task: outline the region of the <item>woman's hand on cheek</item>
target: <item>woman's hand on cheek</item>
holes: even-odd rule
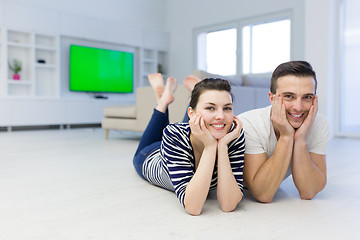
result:
[[[191,131],[195,138],[202,142],[205,146],[216,142],[216,139],[215,139],[207,128],[204,121],[203,117],[199,114],[195,114],[197,115],[191,118],[190,119],[189,123],[191,130]]]
[[[208,129],[205,124],[205,122],[203,118],[204,117],[201,117],[200,122],[201,128],[203,133],[202,140],[203,138],[202,142],[203,142],[205,146],[213,144],[217,144],[217,139],[214,138],[214,137]]]
[[[238,117],[234,115],[234,121],[233,119],[234,126],[233,130],[228,133],[221,139],[220,138],[220,142],[227,144],[228,144],[233,140],[239,137],[242,129],[242,125],[243,125],[241,121]]]
[[[198,114],[194,115],[196,116],[191,116],[189,122],[190,127],[191,131],[194,136],[198,136],[199,135],[201,131],[199,121],[200,123],[200,115]]]

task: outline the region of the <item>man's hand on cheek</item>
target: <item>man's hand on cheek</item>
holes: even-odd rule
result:
[[[281,97],[279,94],[277,94],[273,96],[272,106],[271,115],[271,119],[274,127],[276,131],[278,131],[280,135],[289,135],[289,136],[294,134],[294,129],[289,122],[287,118],[287,115],[285,106]]]
[[[308,133],[311,128],[317,113],[318,109],[318,97],[316,94],[314,98],[313,104],[310,109],[307,116],[301,126],[296,130],[295,135],[295,139],[298,139],[302,138],[305,140]]]

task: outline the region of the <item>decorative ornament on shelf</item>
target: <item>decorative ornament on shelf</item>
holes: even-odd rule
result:
[[[163,74],[163,71],[162,64],[159,63],[157,66],[157,72]]]
[[[22,69],[22,65],[20,60],[16,59],[13,59],[12,64],[11,63],[9,60],[9,67],[10,69],[13,73],[13,79],[16,80],[20,80],[20,76],[19,73]]]

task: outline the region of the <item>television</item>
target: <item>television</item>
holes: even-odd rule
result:
[[[133,93],[133,83],[134,53],[129,52],[105,49],[84,46],[74,45],[70,45],[69,74],[69,91],[101,93]]]

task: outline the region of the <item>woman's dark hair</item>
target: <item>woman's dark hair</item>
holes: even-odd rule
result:
[[[231,92],[231,88],[230,83],[226,80],[219,78],[206,78],[196,84],[191,94],[190,104],[189,104],[192,109],[195,109],[198,103],[201,94],[205,91],[210,90],[226,91],[231,95],[231,99],[233,102],[233,96]]]
[[[274,71],[271,78],[271,82],[270,89],[271,93],[275,94],[276,92],[277,86],[277,82],[278,78],[288,75],[291,75],[299,77],[313,77],[313,78],[315,82],[315,92],[316,94],[317,84],[316,74],[312,67],[308,62],[304,61],[289,61],[291,62],[286,62],[279,65]]]

